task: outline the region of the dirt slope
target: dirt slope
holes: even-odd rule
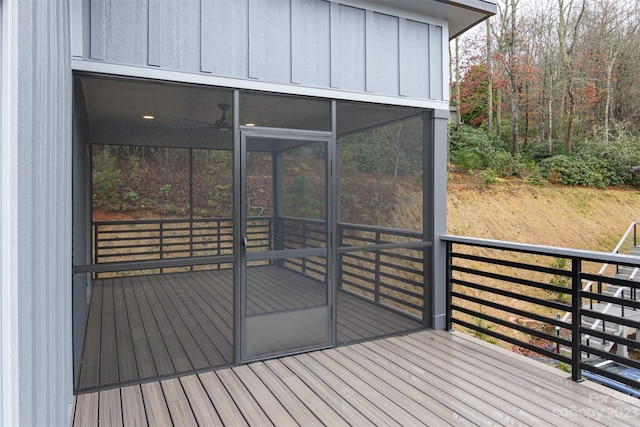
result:
[[[448,234],[571,248],[593,250],[611,251],[632,222],[640,219],[640,190],[603,190],[554,186],[535,187],[516,181],[502,182],[488,186],[466,175],[453,174],[448,184]]]

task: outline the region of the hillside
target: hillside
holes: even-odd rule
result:
[[[448,234],[455,235],[591,250],[609,251],[613,249],[632,221],[640,219],[640,191],[632,189],[600,190],[588,188],[547,185],[543,187],[534,187],[515,180],[511,180],[487,186],[480,180],[464,174],[452,174],[448,186]]]

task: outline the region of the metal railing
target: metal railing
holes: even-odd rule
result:
[[[521,353],[548,358],[571,372],[573,380],[580,380],[584,370],[636,388],[638,382],[585,363],[588,357],[604,358],[640,370],[640,363],[631,354],[640,354],[640,342],[626,334],[615,335],[610,328],[592,329],[583,324],[586,318],[621,327],[627,332],[640,329],[640,302],[618,295],[604,295],[582,287],[583,282],[598,282],[636,289],[640,284],[627,278],[590,273],[603,263],[633,268],[640,267],[640,258],[624,255],[449,236],[441,236],[446,245],[447,301],[447,323],[449,328],[463,329],[484,340],[505,345]],[[603,313],[590,308],[590,299],[602,303],[610,303],[620,309],[615,313]],[[592,336],[616,344],[616,352],[605,352],[599,343],[589,342],[586,338]],[[560,317],[562,312],[570,312],[570,316]]]
[[[195,265],[205,263],[220,266],[215,260],[229,262],[233,253],[233,222],[231,218],[198,218],[194,219],[162,219],[111,221],[93,221],[93,265],[103,264],[112,265],[114,271],[125,270],[135,270],[137,265],[141,271],[157,270],[161,273],[167,268],[177,268],[181,265],[192,270]],[[247,237],[249,248],[256,250],[270,250],[273,239],[273,221],[271,217],[251,217],[247,223]]]
[[[424,242],[421,233],[388,228],[350,224],[338,224],[338,275],[340,288],[395,309],[405,314],[411,314],[414,318],[422,319],[424,307],[424,249],[431,246],[431,242]]]
[[[195,219],[166,219],[111,221],[94,221],[93,226],[93,270],[96,278],[119,271],[136,272],[143,274],[192,269],[206,265],[215,268],[232,268],[233,250],[233,222],[231,218],[199,218]],[[424,249],[432,245],[424,241],[421,233],[395,229],[352,224],[338,224],[338,288],[418,319],[422,319],[424,308]],[[318,248],[327,246],[327,221],[292,217],[251,217],[247,223],[248,250],[259,251]],[[293,257],[279,263],[282,266],[321,281],[326,279],[327,259],[316,257]]]

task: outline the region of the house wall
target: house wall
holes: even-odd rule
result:
[[[69,0],[44,1],[38,0],[16,1],[2,1],[2,76],[2,106],[0,190],[1,276],[0,310],[1,333],[0,370],[2,377],[0,408],[0,426],[68,425],[72,407],[71,266],[71,75],[69,20]]]
[[[241,0],[188,0],[168,2],[140,0],[91,0],[86,3],[74,2],[72,14],[72,52],[75,58],[108,63],[286,85],[444,102],[449,103],[446,51],[448,36],[446,22],[434,19],[394,16],[365,9],[322,0]]]

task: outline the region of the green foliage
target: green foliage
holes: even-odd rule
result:
[[[564,275],[554,275],[549,282],[552,285],[558,286],[564,288],[571,288],[571,282],[569,277]],[[551,268],[564,270],[567,266],[567,258],[556,258],[550,265]],[[560,302],[565,302],[566,298],[566,294],[562,292],[552,291],[547,290],[547,294],[548,293],[556,298]]]
[[[490,168],[483,170],[480,174],[480,176],[483,181],[486,185],[495,184],[498,180],[498,176],[495,170]]]
[[[92,169],[93,177],[93,198],[94,206],[99,208],[118,209],[120,202],[120,198],[118,189],[122,183],[120,176],[120,171],[117,167],[116,162],[116,157],[113,155],[109,146],[105,146],[100,149],[96,148],[97,154],[94,153]]]
[[[389,175],[395,177],[408,175],[422,171],[422,161],[423,127],[421,117],[414,117],[403,121],[348,135],[340,139],[340,158],[341,166],[344,170],[375,173]]]
[[[590,186],[603,189],[609,186],[622,184],[625,180],[616,173],[604,159],[598,158],[590,155],[578,154],[573,156],[563,155],[559,155],[543,160],[540,165],[542,175],[551,182],[575,186]]]
[[[138,194],[130,187],[127,187],[123,197],[125,201],[129,202],[133,204],[137,204],[139,202],[140,198]]]
[[[480,169],[485,166],[483,161],[481,157],[477,152],[470,148],[463,148],[451,153],[450,159],[452,163],[465,172],[468,173],[474,170]]]
[[[450,129],[450,161],[459,168],[468,173],[473,170],[491,168],[500,176],[511,176],[515,168],[513,160],[508,150],[506,150],[504,144],[494,136],[481,129],[468,126],[461,126],[458,132],[453,125]]]
[[[216,184],[213,189],[213,191],[208,192],[206,198],[207,198],[206,202],[207,206],[211,209],[214,216],[230,216],[233,204],[232,200],[233,196],[232,189],[232,184]],[[208,212],[209,214],[209,209],[201,209]],[[201,216],[207,216],[206,214]]]
[[[285,186],[283,198],[284,206],[284,215],[289,216],[317,219],[324,219],[325,216],[322,208],[325,203],[313,196],[313,188],[309,181],[305,175],[299,175],[294,178],[290,184]]]
[[[160,191],[165,195],[169,195],[167,194],[171,193],[172,188],[172,184],[168,183],[166,184],[162,184],[164,185],[160,186]]]
[[[468,332],[477,338],[492,344],[497,344],[497,341],[489,335],[486,334],[479,330],[475,329],[469,329]],[[492,329],[493,325],[485,322],[482,318],[474,317],[473,319],[475,324],[480,328],[488,331]]]
[[[527,165],[527,169],[529,172],[526,179],[526,182],[531,185],[540,187],[544,185],[545,181],[541,174],[538,165],[532,161]]]
[[[496,151],[492,158],[489,161],[489,166],[494,172],[497,176],[505,178],[512,176],[517,173],[518,165],[511,155],[511,154],[505,151]]]

